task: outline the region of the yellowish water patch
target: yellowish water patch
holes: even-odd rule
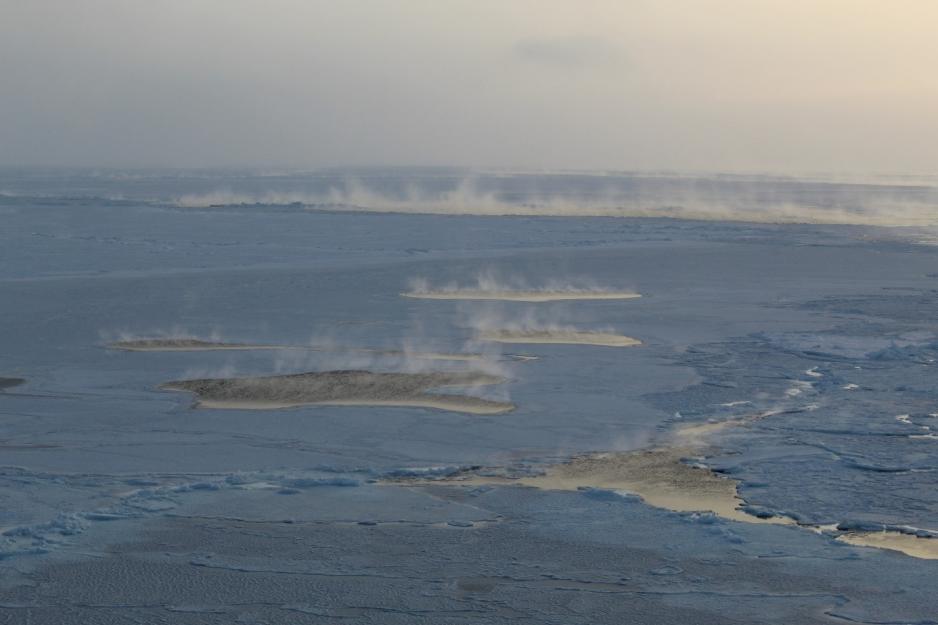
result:
[[[930,538],[922,538],[912,535],[894,531],[883,531],[881,532],[852,532],[839,536],[838,540],[856,546],[863,546],[898,551],[910,556],[923,559],[938,559],[938,539]]]
[[[712,421],[699,424],[688,425],[677,428],[672,435],[676,445],[681,446],[699,446],[707,444],[710,438],[729,429],[746,426],[766,418],[780,414],[780,410],[771,410],[722,421]]]
[[[736,481],[715,473],[703,465],[688,464],[684,459],[692,459],[708,450],[708,439],[721,432],[779,414],[776,409],[729,420],[685,426],[675,431],[672,437],[673,446],[626,452],[607,452],[580,456],[563,463],[551,466],[541,475],[513,477],[501,475],[485,475],[486,470],[471,469],[441,479],[400,478],[386,482],[394,484],[420,484],[439,483],[481,485],[523,486],[547,490],[571,491],[592,488],[629,493],[641,497],[647,505],[679,512],[710,512],[723,518],[746,523],[792,525],[823,535],[838,534],[837,524],[825,525],[800,524],[790,518],[777,516],[764,518],[750,514],[741,508],[746,504],[738,495]],[[896,551],[915,558],[938,559],[938,539],[921,537],[896,531],[848,532],[836,536],[836,540],[852,545]]]
[[[627,347],[641,345],[641,341],[631,337],[611,333],[593,332],[585,332],[570,330],[497,330],[482,332],[479,336],[480,340],[513,344],[571,344],[613,347]]]
[[[746,503],[737,496],[736,481],[717,475],[705,467],[688,464],[682,458],[697,451],[690,448],[658,448],[647,450],[618,453],[603,453],[576,457],[567,462],[549,467],[543,475],[513,478],[481,475],[477,471],[458,474],[441,481],[468,484],[518,485],[548,490],[574,491],[585,488],[593,488],[625,492],[640,496],[648,505],[680,512],[710,512],[728,519],[749,523],[793,524],[792,520],[783,517],[761,518],[748,514],[739,508]]]

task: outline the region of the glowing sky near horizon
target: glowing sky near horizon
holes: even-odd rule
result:
[[[168,0],[156,3],[138,0],[0,0],[0,165],[315,167],[333,165],[440,165],[535,168],[891,173],[935,173],[938,163],[938,4],[932,0],[633,0],[572,2],[551,0]]]

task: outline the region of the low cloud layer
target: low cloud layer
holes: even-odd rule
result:
[[[223,166],[440,165],[487,167],[817,172],[929,172],[938,160],[938,42],[933,33],[938,7],[928,0],[910,0],[899,5],[873,0],[827,0],[811,2],[729,0],[714,4],[682,0],[570,3],[557,0],[473,1],[388,0],[337,2],[321,0],[210,0],[157,2],[34,0],[0,0],[0,146],[0,165],[155,166],[184,167]]]

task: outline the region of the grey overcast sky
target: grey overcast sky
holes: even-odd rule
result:
[[[443,165],[540,169],[654,169],[727,171],[933,173],[938,169],[938,1],[929,0],[0,0],[0,165],[316,167],[334,165]]]

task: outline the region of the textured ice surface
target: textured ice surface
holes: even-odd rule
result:
[[[938,513],[938,389],[935,376],[938,359],[938,248],[907,243],[902,232],[843,227],[640,219],[342,214],[285,206],[182,208],[148,200],[204,191],[205,180],[135,179],[124,189],[111,179],[19,179],[3,173],[4,228],[0,230],[0,372],[29,382],[0,389],[0,623],[335,623],[936,623],[934,583],[938,562],[836,540],[838,533],[889,530],[930,542]],[[701,465],[737,482],[747,514],[782,514],[829,530],[737,523],[708,513],[671,513],[601,487],[565,492],[501,486],[382,486],[388,478],[428,478],[485,470],[532,476],[571,457],[673,444],[680,438],[709,440]],[[185,397],[157,390],[165,380],[253,378],[332,370],[454,372],[468,367],[511,381],[481,396],[518,406],[510,415],[488,417],[406,407],[303,406],[287,410],[192,410]],[[420,277],[432,285],[473,284],[479,274],[516,277],[515,284],[588,284],[644,294],[642,299],[540,302],[418,300],[399,297]],[[483,321],[526,320],[530,307],[541,325],[592,328],[642,339],[637,350],[542,344],[525,345],[525,362],[500,357],[498,346],[476,342]],[[121,337],[171,337],[179,327],[188,336],[248,344],[337,346],[342,349],[130,352],[103,348]],[[410,358],[417,353],[485,355],[472,363]],[[88,198],[123,193],[120,202]],[[260,182],[237,179],[231,190]]]

